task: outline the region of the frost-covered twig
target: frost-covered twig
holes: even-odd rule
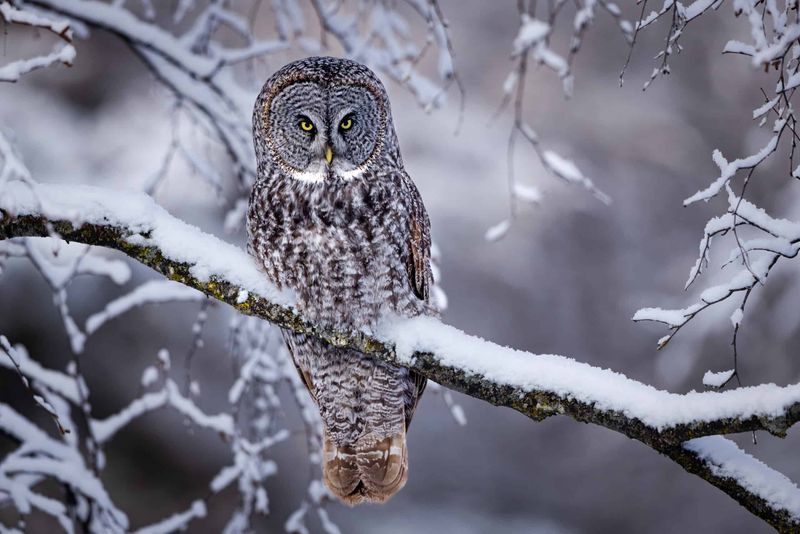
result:
[[[691,440],[680,447],[661,452],[678,463],[685,469],[711,483],[724,491],[753,513],[767,522],[780,532],[797,532],[800,513],[800,490],[797,485],[781,473],[772,469],[741,449],[732,441],[720,436],[710,436]]]
[[[25,365],[25,363],[29,362],[27,354],[18,347],[12,347],[5,336],[0,335],[0,357],[4,357],[8,360],[0,363],[0,366],[8,367],[8,362],[11,363],[21,381],[30,394],[35,404],[47,412],[53,420],[60,434],[65,435],[71,431],[64,426],[59,418],[58,414],[50,404],[44,398],[37,394],[31,386],[21,365]],[[21,364],[20,361],[25,362]]]
[[[726,234],[732,236],[733,246],[722,266],[741,265],[726,282],[714,284],[701,292],[698,302],[681,309],[644,308],[636,312],[633,320],[650,320],[666,324],[672,331],[658,341],[658,348],[663,347],[701,312],[717,304],[737,299],[738,303],[730,317],[732,328],[732,369],[706,373],[703,381],[708,387],[721,388],[735,380],[740,385],[738,338],[746,306],[755,290],[766,282],[768,276],[779,260],[795,258],[800,247],[800,233],[798,223],[772,216],[745,198],[749,182],[761,178],[759,171],[773,155],[780,152],[781,143],[788,147],[788,176],[800,179],[800,169],[795,162],[795,153],[800,137],[797,131],[797,117],[794,111],[793,98],[800,83],[800,20],[797,16],[797,2],[759,2],[752,0],[733,0],[733,9],[747,24],[752,43],[730,40],[721,52],[749,57],[753,67],[775,73],[775,88],[761,91],[764,99],[752,111],[752,118],[760,127],[771,126],[771,131],[767,141],[760,149],[749,155],[729,160],[718,150],[713,151],[713,160],[719,170],[715,180],[684,200],[684,205],[707,202],[724,191],[729,195],[727,212],[707,222],[699,248],[699,257],[690,271],[685,288],[695,283],[708,265],[713,243]],[[719,7],[723,3],[718,0],[696,0],[688,6],[669,0],[658,10],[640,20],[636,29],[646,28],[667,13],[672,13],[673,21],[668,39],[668,49],[674,45],[690,21]]]
[[[1,1],[0,6],[0,15],[5,23],[21,25],[44,29],[56,35],[62,41],[57,44],[52,53],[15,61],[0,67],[0,82],[16,82],[24,75],[38,69],[45,68],[57,63],[71,66],[77,53],[72,45],[72,32],[69,22],[62,20],[53,20],[35,13],[14,7],[6,1]]]
[[[664,347],[680,329],[701,312],[709,307],[726,300],[738,292],[746,296],[731,318],[734,327],[738,327],[747,297],[754,288],[765,279],[780,258],[795,258],[800,248],[800,224],[783,219],[774,218],[753,204],[736,195],[731,188],[727,186],[729,209],[726,214],[711,219],[707,224],[700,245],[700,255],[690,273],[686,288],[692,284],[707,263],[711,241],[743,227],[758,231],[762,236],[746,241],[737,240],[737,246],[731,250],[728,262],[741,261],[744,266],[728,282],[705,289],[700,296],[700,302],[679,310],[666,310],[658,308],[644,308],[637,311],[633,318],[637,321],[646,320],[660,322],[670,327],[674,332],[659,341],[659,347]]]
[[[718,9],[722,4],[724,0],[693,0],[688,6],[676,0],[664,0],[660,7],[646,15],[647,0],[637,0],[637,4],[642,4],[638,20],[633,26],[629,51],[622,68],[620,75],[620,85],[622,85],[625,72],[630,62],[638,35],[641,31],[654,25],[661,20],[669,17],[669,23],[663,49],[656,54],[654,58],[660,65],[653,69],[649,78],[643,85],[643,90],[647,90],[659,75],[669,75],[671,71],[669,60],[677,50],[678,54],[682,49],[678,42],[689,23],[709,11]]]
[[[51,437],[8,405],[0,403],[0,433],[20,446],[0,461],[0,502],[10,498],[20,513],[27,514],[33,507],[55,517],[66,531],[72,531],[71,521],[63,504],[35,491],[35,487],[45,478],[50,478],[68,488],[76,498],[82,499],[85,525],[93,530],[97,529],[108,532],[127,532],[128,520],[125,514],[116,507],[92,469],[86,465],[77,448],[75,438],[71,437],[65,442]]]
[[[205,502],[209,495],[218,493],[233,483],[238,483],[243,497],[249,495],[255,511],[266,513],[266,494],[262,481],[276,472],[275,462],[262,457],[268,449],[288,436],[287,430],[270,430],[255,440],[238,429],[233,417],[228,413],[207,414],[191,399],[181,393],[176,382],[169,377],[170,359],[167,351],[160,351],[158,367],[147,367],[142,377],[142,383],[147,390],[113,415],[100,419],[88,419],[87,424],[92,440],[92,458],[102,458],[102,449],[120,431],[136,419],[155,410],[171,407],[196,427],[213,431],[230,444],[233,455],[233,465],[224,467],[209,484],[210,494],[193,502],[188,510],[173,515],[136,532],[165,533],[180,530],[193,520],[204,517],[206,513]],[[60,481],[75,493],[74,498],[84,498],[91,506],[91,512],[86,506],[76,512],[88,531],[121,532],[129,531],[124,513],[112,507],[111,501],[96,476],[103,463],[86,467],[79,446],[81,441],[78,437],[61,433],[65,442],[50,437],[10,407],[0,403],[0,432],[20,446],[0,462],[0,506],[10,498],[19,513],[27,514],[33,507],[57,518],[66,532],[72,532],[73,526],[63,503],[46,498],[35,491],[40,482],[50,478]],[[43,367],[21,347],[10,347],[0,335],[0,367],[14,367],[29,387],[37,391],[37,404],[43,404],[55,418],[63,417],[69,421],[70,405],[80,407],[84,400],[79,385],[71,375]],[[238,513],[234,516],[238,526],[246,526],[242,515]],[[15,360],[5,359],[13,349]],[[79,428],[70,421],[69,426],[79,432]],[[157,382],[161,382],[158,388],[151,387]]]
[[[572,161],[551,150],[542,147],[538,136],[525,118],[523,110],[523,103],[526,93],[526,81],[531,61],[552,70],[561,80],[565,96],[571,96],[573,83],[572,62],[582,46],[584,34],[592,22],[597,9],[602,8],[617,20],[624,37],[631,41],[631,25],[622,18],[619,8],[611,2],[592,0],[575,3],[577,7],[573,22],[573,32],[567,58],[555,52],[550,46],[550,40],[555,22],[565,4],[564,0],[549,3],[548,17],[535,18],[535,4],[522,0],[518,2],[520,26],[512,45],[511,59],[516,63],[503,84],[503,98],[498,113],[513,103],[513,122],[507,147],[507,162],[510,205],[508,218],[488,229],[484,237],[490,241],[500,239],[511,227],[518,214],[519,202],[538,203],[542,196],[536,187],[521,182],[515,177],[514,160],[517,139],[520,135],[531,146],[542,165],[548,173],[569,183],[584,188],[605,204],[610,203],[610,197],[598,188],[590,178],[586,177]]]
[[[107,31],[125,41],[142,59],[157,78],[170,88],[183,105],[203,118],[203,125],[223,146],[229,156],[240,187],[245,190],[251,183],[255,175],[255,164],[251,153],[250,116],[251,96],[226,67],[284,49],[289,45],[281,40],[257,40],[250,34],[247,22],[220,2],[212,2],[202,9],[183,33],[174,35],[154,21],[143,20],[123,7],[94,0],[33,0],[32,5]],[[244,46],[226,46],[216,36],[220,28],[231,29],[243,39]]]
[[[682,443],[695,437],[763,429],[780,436],[800,418],[800,384],[784,387],[765,385],[722,392],[675,394],[661,391],[608,370],[598,369],[561,356],[531,354],[501,347],[459,331],[432,318],[385,321],[374,334],[327,331],[307,321],[292,308],[293,296],[274,288],[244,252],[170,216],[146,195],[75,186],[37,185],[33,190],[23,186],[7,188],[0,202],[0,238],[59,235],[62,239],[115,248],[167,276],[227,303],[244,314],[258,316],[286,329],[317,336],[337,346],[349,346],[381,359],[412,368],[443,385],[497,405],[508,406],[537,420],[559,414],[607,427],[652,447],[731,495],[752,512],[779,528],[788,529],[800,525],[800,518],[777,502],[765,502],[763,495],[735,477],[719,477],[708,462],[696,454],[685,452]]]
[[[417,12],[428,26],[428,43],[421,49],[409,41],[409,25],[390,2],[363,2],[357,17],[345,10],[342,2],[327,2],[323,0],[310,0],[324,34],[333,35],[347,55],[372,67],[407,87],[421,104],[428,110],[440,105],[450,84],[455,82],[463,93],[462,88],[454,69],[453,49],[450,43],[447,27],[437,0],[405,0]],[[432,42],[438,52],[437,63],[439,79],[442,84],[418,71],[416,67]],[[363,19],[370,21],[365,30],[360,30]],[[307,52],[316,52],[307,46]],[[324,36],[321,47],[325,48]]]
[[[326,49],[324,35],[320,43],[304,34],[308,22],[301,6],[293,1],[268,3],[276,29],[274,37],[261,38],[255,35],[252,24],[245,14],[249,9],[246,5],[224,2],[198,3],[187,1],[177,3],[170,14],[181,30],[172,30],[152,13],[142,18],[123,3],[108,3],[97,0],[27,0],[28,4],[43,12],[75,20],[87,26],[105,30],[127,43],[151,71],[174,94],[176,111],[187,111],[197,127],[221,144],[228,157],[238,188],[239,197],[246,197],[255,177],[255,161],[252,154],[251,117],[252,103],[259,87],[253,77],[243,75],[241,67],[297,45],[312,53],[321,53]],[[426,25],[427,45],[421,49],[415,45],[410,25],[393,4],[381,1],[365,2],[358,13],[350,13],[338,2],[312,0],[311,4],[325,33],[334,36],[346,54],[369,65],[408,88],[426,108],[439,106],[452,82],[463,91],[454,67],[453,52],[444,18],[436,0],[406,0]],[[150,188],[159,182],[174,156],[178,155],[216,190],[221,189],[219,174],[205,156],[186,150],[180,140],[173,136],[173,143],[167,151],[161,173],[147,184]],[[435,76],[425,75],[418,67],[419,57],[430,47],[438,51],[438,71]],[[235,199],[229,228],[239,224]],[[231,45],[230,32],[236,37],[237,45]]]
[[[1,185],[11,180],[30,181],[31,177],[30,172],[17,153],[11,142],[0,129],[0,185]]]

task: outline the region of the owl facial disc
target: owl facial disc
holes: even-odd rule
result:
[[[360,178],[380,148],[385,122],[383,104],[371,88],[364,85],[299,79],[279,88],[265,104],[270,153],[274,161],[293,179],[308,183],[318,183],[336,179],[346,181]]]

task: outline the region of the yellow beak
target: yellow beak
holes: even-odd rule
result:
[[[333,158],[333,153],[332,149],[330,145],[326,145],[325,150],[325,158],[328,164],[330,164]]]

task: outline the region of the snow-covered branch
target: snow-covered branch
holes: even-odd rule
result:
[[[513,106],[513,122],[508,140],[507,157],[510,209],[508,217],[487,230],[485,238],[491,242],[502,238],[510,229],[516,217],[521,203],[538,203],[541,199],[539,188],[522,182],[516,177],[514,161],[517,142],[520,138],[532,148],[543,168],[550,174],[569,184],[581,187],[607,205],[612,200],[591,179],[583,174],[575,163],[552,150],[544,148],[537,133],[525,118],[523,107],[530,64],[542,65],[557,75],[561,81],[565,97],[571,97],[573,81],[572,63],[582,46],[585,33],[593,22],[596,10],[604,11],[616,21],[624,38],[632,42],[632,28],[630,23],[622,18],[620,9],[616,4],[602,0],[590,0],[583,3],[576,2],[576,9],[572,23],[573,32],[566,58],[552,49],[550,43],[554,26],[567,2],[561,1],[549,4],[547,13],[536,18],[536,3],[518,2],[520,25],[516,36],[511,45],[511,59],[515,64],[503,84],[503,98],[498,113],[509,106]]]
[[[721,52],[749,57],[751,66],[774,76],[774,85],[761,90],[761,101],[749,113],[758,126],[768,133],[766,142],[750,154],[728,160],[719,149],[715,149],[711,158],[719,171],[710,183],[684,200],[684,206],[709,201],[725,192],[728,198],[728,211],[707,221],[699,247],[699,256],[690,270],[685,289],[695,283],[708,266],[713,244],[727,235],[733,244],[721,266],[739,265],[725,282],[711,284],[701,292],[697,302],[679,309],[644,308],[637,311],[633,320],[654,321],[668,325],[670,332],[658,340],[658,348],[663,348],[681,330],[705,310],[720,303],[737,301],[729,320],[732,325],[732,362],[728,370],[706,372],[703,382],[707,387],[722,388],[733,381],[741,386],[738,338],[747,305],[757,288],[763,286],[779,260],[795,258],[800,247],[800,225],[796,222],[773,216],[746,198],[749,184],[754,177],[763,180],[764,171],[776,154],[788,156],[786,178],[800,179],[800,169],[794,159],[799,139],[793,98],[800,81],[800,43],[800,21],[797,17],[797,2],[760,2],[753,0],[735,0],[731,3],[735,14],[747,24],[752,42],[729,40]],[[669,74],[669,55],[680,50],[678,40],[691,20],[718,10],[724,3],[720,0],[696,0],[687,6],[673,0],[667,0],[659,10],[645,16],[644,3],[636,32],[649,27],[662,18],[672,18],[665,48],[658,57],[663,66],[654,70],[645,88],[658,74]]]
[[[12,181],[0,197],[0,239],[28,236],[59,236],[65,240],[118,249],[169,278],[199,290],[243,312],[269,321],[281,327],[317,336],[337,346],[348,346],[382,359],[417,370],[438,383],[499,406],[508,406],[538,421],[552,415],[565,415],[612,429],[653,448],[728,493],[750,511],[782,530],[800,526],[800,511],[795,510],[800,494],[796,486],[732,446],[709,436],[762,429],[781,436],[800,419],[800,384],[781,387],[771,384],[720,392],[674,394],[656,389],[609,370],[600,369],[557,355],[536,355],[503,347],[464,333],[433,318],[386,320],[374,333],[326,331],[305,320],[292,308],[293,296],[272,286],[245,252],[169,215],[146,194],[77,186],[35,185]],[[171,399],[185,409],[174,387],[166,384],[164,392],[127,409],[126,418]]]

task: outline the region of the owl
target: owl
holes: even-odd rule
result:
[[[306,318],[323,327],[343,331],[373,331],[380,320],[391,316],[410,317],[436,313],[429,296],[432,283],[429,219],[416,186],[405,172],[385,88],[370,69],[354,61],[328,57],[314,57],[286,64],[266,82],[257,99],[252,119],[258,174],[249,201],[247,217],[248,250],[274,284],[295,292],[297,309]],[[311,336],[286,331],[282,334],[305,386],[318,406],[323,426],[322,478],[332,494],[348,505],[386,501],[406,484],[408,465],[406,433],[427,380],[411,370],[379,361],[351,349],[337,348]]]

